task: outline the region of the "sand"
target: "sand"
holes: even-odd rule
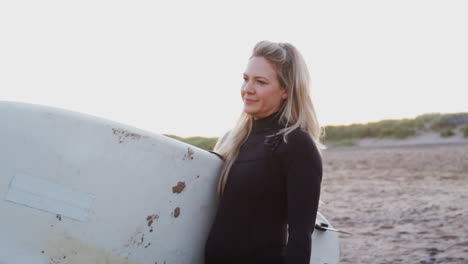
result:
[[[388,144],[384,146],[368,144],[364,147],[344,147],[327,149],[323,153],[324,175],[321,198],[324,203],[320,205],[319,211],[325,215],[334,227],[353,233],[351,236],[340,234],[341,263],[422,263],[468,263],[468,144],[461,142],[449,144],[426,144],[420,145],[412,144],[393,146]]]

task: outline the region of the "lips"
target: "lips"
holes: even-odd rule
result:
[[[247,104],[255,103],[257,100],[250,99],[246,98],[244,98],[244,102]]]

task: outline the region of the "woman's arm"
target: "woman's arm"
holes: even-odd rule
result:
[[[288,164],[286,180],[287,202],[288,240],[286,254],[286,264],[308,264],[310,260],[312,242],[311,241],[311,236],[314,229],[320,194],[320,188],[322,177],[322,166],[321,157],[311,137],[306,133],[297,129],[289,135],[288,146],[290,143],[288,154]]]

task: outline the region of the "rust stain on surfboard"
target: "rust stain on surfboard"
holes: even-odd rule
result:
[[[176,207],[173,212],[172,214],[176,219],[180,214],[180,208],[178,207]]]
[[[172,187],[173,194],[174,193],[178,193],[178,194],[182,192],[185,188],[186,186],[185,182],[178,181],[180,182],[176,183],[178,184]]]
[[[76,238],[66,235],[64,236],[58,236],[44,242],[44,249],[40,252],[47,256],[50,263],[57,264],[80,264],[85,263],[102,264],[106,264],[110,263],[115,264],[137,264],[134,262],[109,252],[104,249],[95,247],[85,243]]]
[[[139,140],[142,136],[136,133],[133,133],[123,129],[113,128],[112,127],[113,134],[117,136],[118,138],[119,144],[124,142],[128,139],[137,140]]]
[[[155,214],[147,216],[146,221],[147,221],[147,225],[149,228],[149,232],[153,232],[153,228],[152,226],[153,222],[159,219],[159,215]]]
[[[194,151],[189,147],[186,154],[184,155],[183,160],[193,160],[194,158]]]

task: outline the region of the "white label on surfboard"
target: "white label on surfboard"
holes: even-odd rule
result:
[[[59,184],[48,181],[44,179],[23,174],[16,174],[12,181],[5,199],[8,201],[24,205],[55,214],[61,221],[61,217],[66,217],[80,221],[88,221],[88,217],[95,195],[65,187]]]

